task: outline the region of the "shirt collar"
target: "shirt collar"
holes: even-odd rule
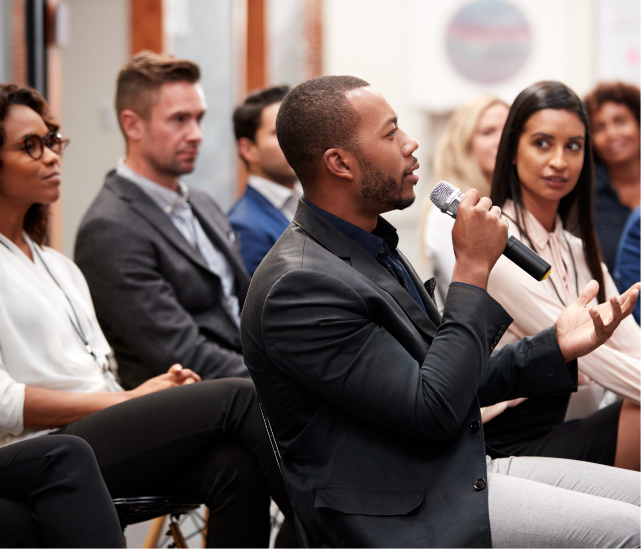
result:
[[[295,184],[294,190],[259,176],[251,174],[248,179],[248,184],[262,195],[279,210],[282,210],[291,197],[294,197],[296,201],[302,196],[299,183]]]
[[[139,174],[126,164],[124,158],[120,158],[116,170],[116,174],[140,186],[145,192],[165,213],[170,214],[174,208],[180,207],[185,205],[189,198],[189,190],[185,183],[179,179],[177,192],[170,190]]]
[[[377,225],[373,232],[371,233],[341,218],[336,216],[317,206],[303,197],[302,200],[316,212],[347,236],[353,240],[375,259],[379,259],[379,255],[384,255],[385,260],[390,253],[395,257],[397,254],[397,247],[399,238],[395,227],[382,217],[378,215]]]
[[[567,245],[563,236],[563,226],[562,221],[557,212],[555,219],[554,226],[552,232],[548,232],[546,228],[537,220],[535,216],[525,209],[522,209],[523,220],[528,236],[536,248],[540,250],[545,249],[548,245],[550,238],[556,239],[563,248],[567,249]],[[514,204],[512,200],[508,198],[502,209],[504,213],[516,222],[516,213]]]

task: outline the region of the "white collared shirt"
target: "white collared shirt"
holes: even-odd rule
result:
[[[119,176],[136,184],[156,203],[161,210],[167,214],[173,224],[185,238],[189,244],[199,252],[209,268],[220,280],[229,311],[236,324],[240,327],[240,305],[236,293],[234,273],[224,254],[218,250],[207,236],[197,218],[193,213],[189,200],[189,189],[179,178],[178,183],[178,192],[172,191],[137,173],[128,166],[121,157],[118,163],[116,172]]]
[[[250,175],[248,179],[248,185],[261,194],[291,222],[296,212],[298,201],[302,195],[302,189],[299,182],[296,182],[293,189],[287,187],[256,175]]]
[[[47,430],[30,430],[24,428],[23,411],[26,385],[75,393],[122,391],[112,373],[98,365],[105,362],[110,349],[97,320],[86,281],[76,265],[60,253],[47,247],[38,248],[25,233],[22,237],[32,250],[33,262],[17,245],[0,233],[0,354],[0,446],[47,432]],[[98,360],[90,354],[76,328],[82,331]]]

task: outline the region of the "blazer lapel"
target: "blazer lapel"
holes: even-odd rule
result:
[[[314,211],[301,200],[294,221],[325,247],[340,258],[349,260],[352,267],[383,290],[392,296],[392,297],[423,336],[433,339],[436,332],[436,326],[409,294],[390,274],[385,268],[362,248]],[[414,285],[420,286],[423,292],[427,295],[421,283]],[[437,321],[440,325],[440,316]]]
[[[397,303],[403,310],[412,322],[422,334],[433,340],[436,332],[436,327],[430,318],[423,312],[419,306],[410,295],[390,274],[383,266],[357,244],[351,241],[351,263],[354,268],[392,296]],[[419,285],[422,289],[422,284],[415,284],[418,290]]]
[[[247,186],[245,194],[248,199],[252,201],[279,226],[283,226],[287,227],[290,223],[290,222],[281,211],[277,208],[265,197],[259,192],[250,186]]]
[[[436,305],[427,292],[423,283],[411,264],[399,249],[399,256],[401,261],[408,272],[417,290],[426,309],[428,315],[432,323],[437,327],[441,325],[441,315]]]
[[[175,247],[192,261],[205,269],[209,270],[208,266],[198,251],[193,247],[189,243],[171,221],[169,217],[159,208],[147,194],[134,183],[115,175],[112,179],[107,181],[106,185],[111,188],[123,199],[127,201],[131,204],[131,208],[148,222],[166,239]]]

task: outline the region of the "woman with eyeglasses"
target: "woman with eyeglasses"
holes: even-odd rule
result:
[[[552,265],[552,272],[546,280],[539,283],[503,256],[489,275],[488,291],[515,320],[501,340],[501,345],[529,336],[550,325],[565,307],[576,300],[581,290],[593,278],[599,285],[597,298],[589,306],[604,304],[606,295],[617,295],[617,290],[605,265],[601,263],[593,224],[592,205],[593,165],[588,117],[583,103],[571,89],[559,82],[539,82],[522,91],[512,105],[500,142],[490,198],[509,221],[509,230]],[[640,352],[641,330],[632,318],[626,318],[615,333],[603,346],[578,360],[581,386],[577,397],[564,394],[507,403],[485,416],[484,428],[487,445],[513,455],[530,455],[576,459],[639,470],[639,403],[641,360]],[[624,398],[598,410],[604,387]],[[583,418],[563,421],[573,415]]]
[[[0,84],[0,445],[33,436],[67,434],[85,439],[92,448],[111,497],[174,495],[207,504],[210,510],[207,538],[208,546],[268,546],[270,530],[269,501],[270,494],[290,521],[292,517],[291,507],[260,413],[252,384],[249,380],[231,379],[200,382],[198,375],[177,365],[131,391],[122,390],[109,368],[109,346],[98,324],[86,282],[74,262],[46,246],[49,205],[58,199],[61,180],[60,157],[68,141],[60,136],[43,97],[35,90]],[[0,492],[12,482],[1,477]]]

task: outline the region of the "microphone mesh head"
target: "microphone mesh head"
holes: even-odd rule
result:
[[[430,195],[429,198],[441,211],[445,211],[448,207],[450,198],[459,190],[447,181],[442,180],[435,186]]]

